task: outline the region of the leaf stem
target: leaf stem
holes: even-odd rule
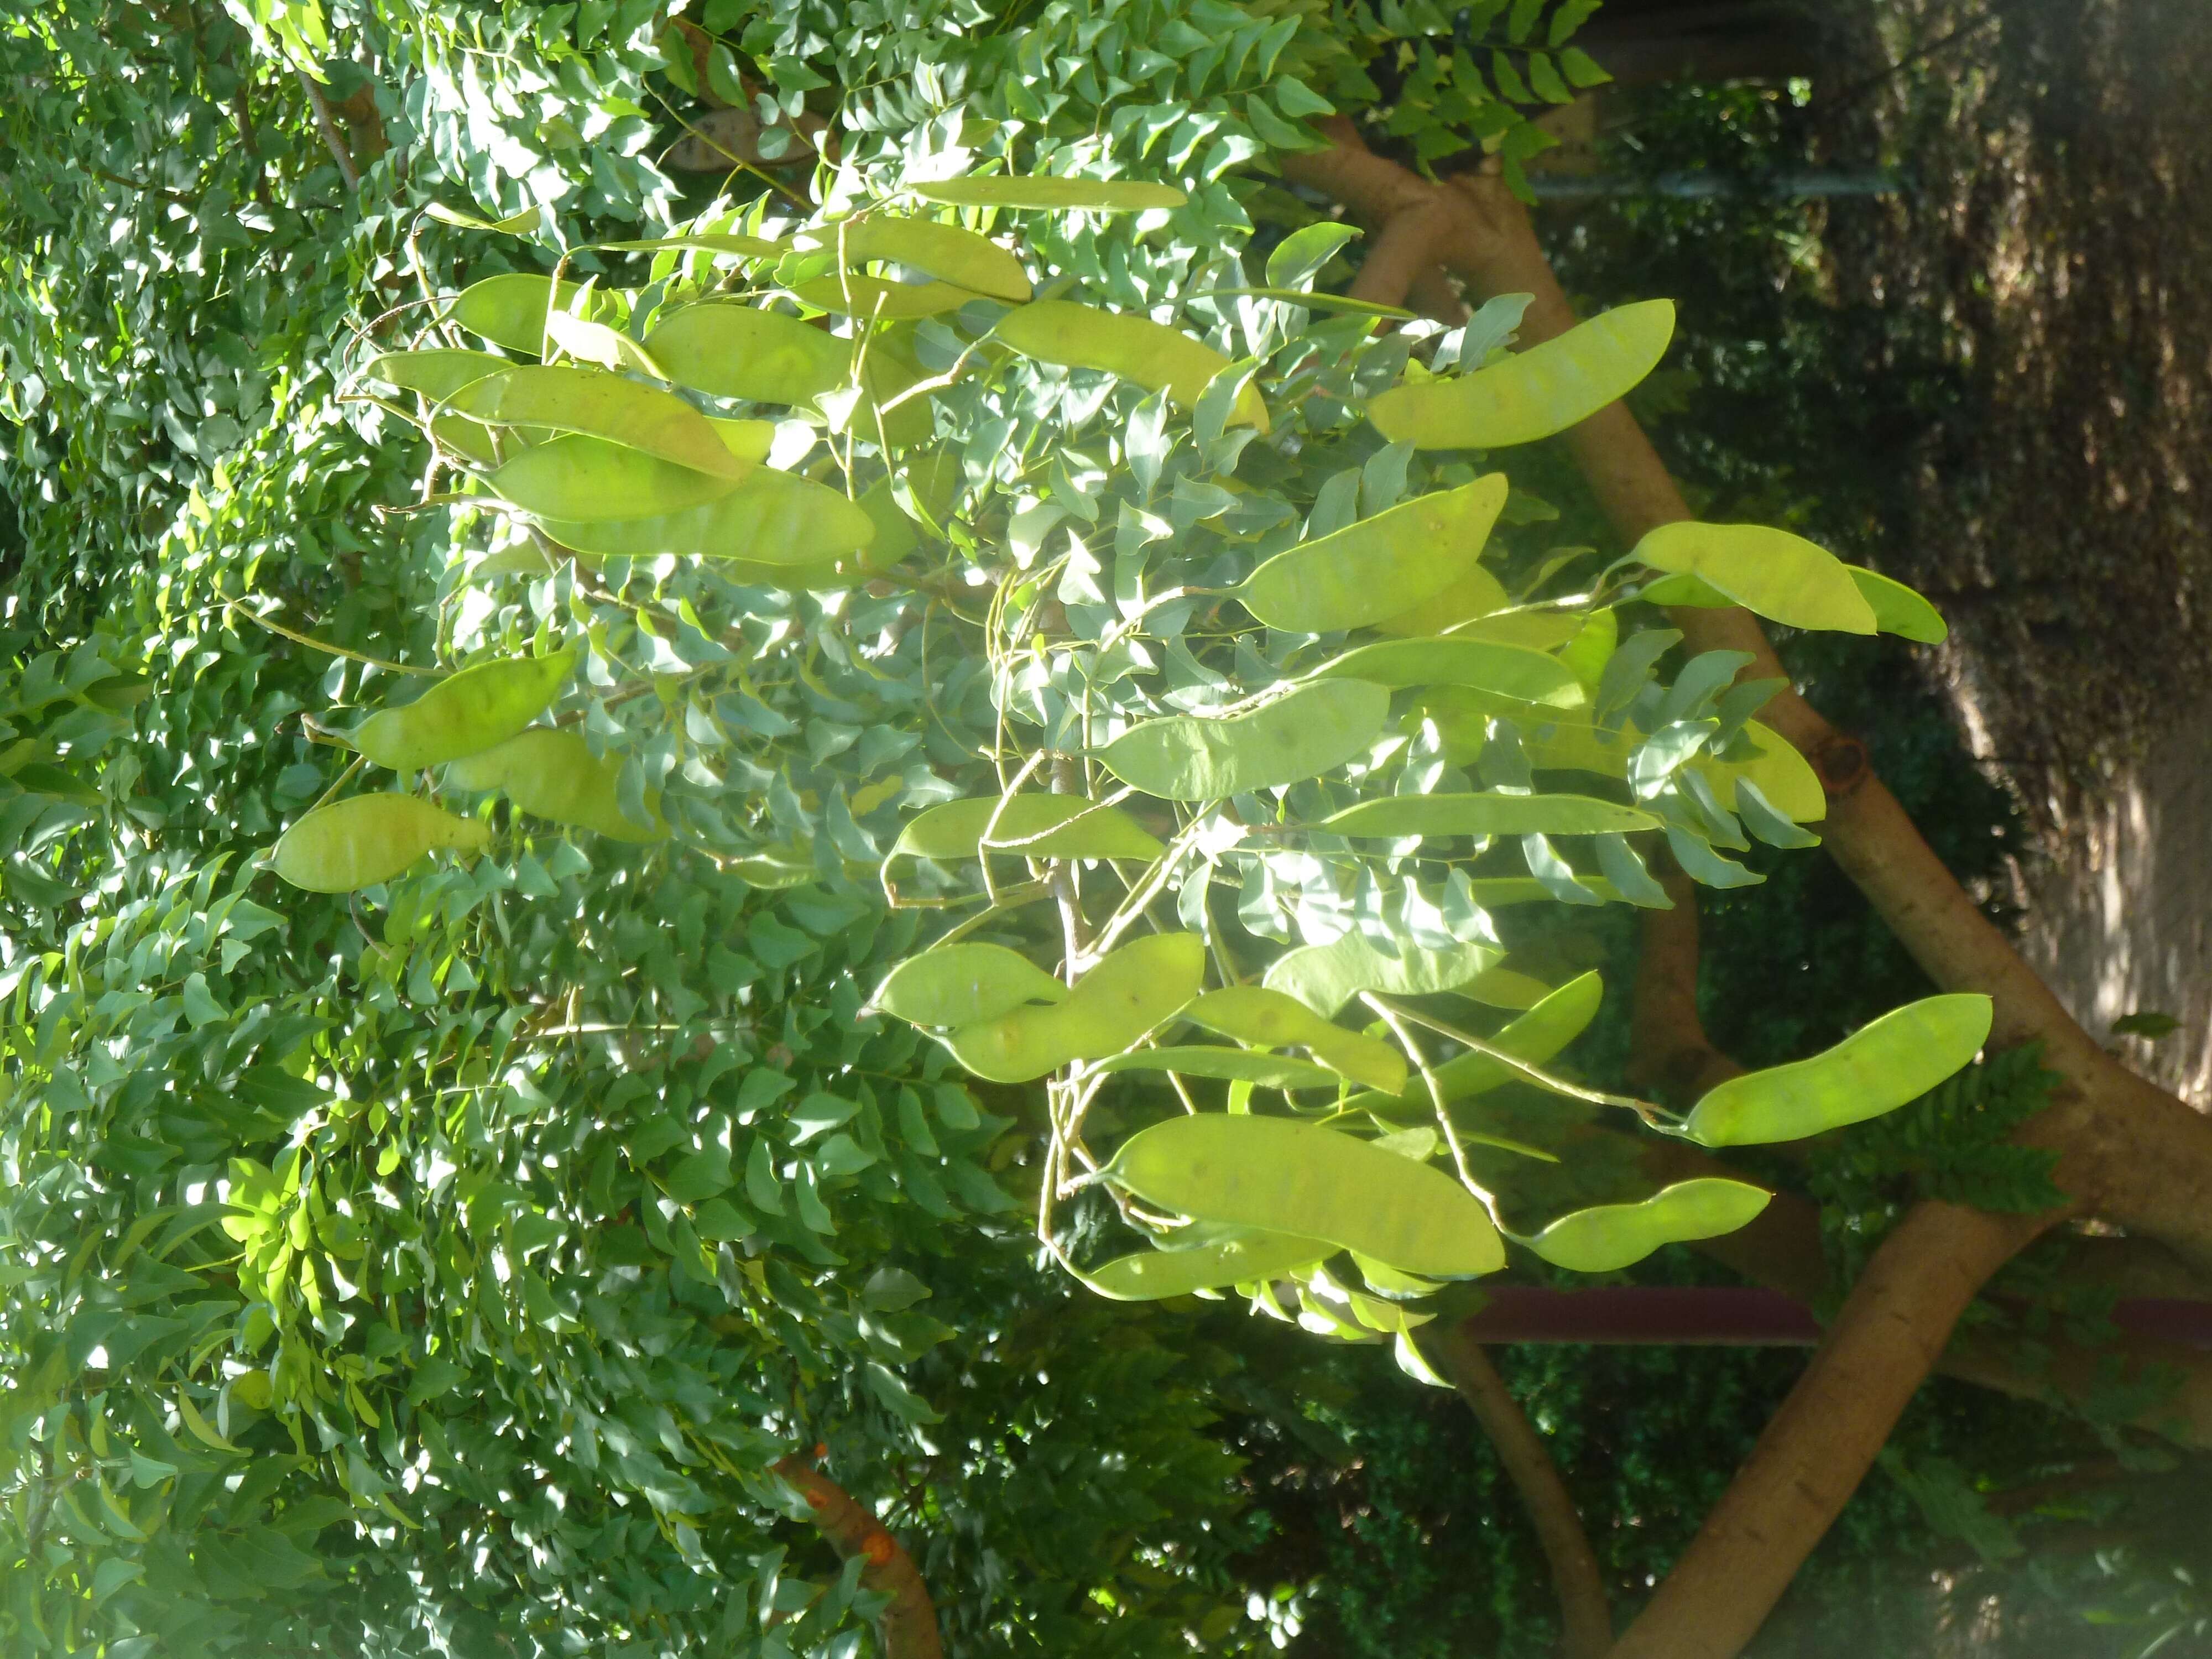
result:
[[[238,600],[226,600],[225,611],[236,612],[265,629],[317,651],[397,672],[440,678],[440,671],[402,664],[326,642],[295,631],[245,608]]]

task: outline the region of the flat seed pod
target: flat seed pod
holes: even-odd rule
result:
[[[1421,448],[1488,448],[1531,442],[1574,426],[1624,395],[1656,367],[1672,337],[1675,313],[1672,301],[1654,300],[1621,307],[1496,364],[1461,375],[1393,388],[1371,399],[1367,413],[1373,424],[1391,441],[1410,441]]]
[[[352,797],[310,811],[286,830],[273,848],[270,862],[283,879],[306,890],[330,893],[349,892],[391,879],[432,850],[442,848],[475,853],[488,845],[491,828],[481,821],[458,817],[410,794],[381,793]]]
[[[1166,799],[1206,800],[1296,782],[1328,772],[1365,752],[1380,735],[1389,710],[1387,690],[1352,680],[1310,683],[1249,714],[1226,718],[1176,716],[1139,724],[1106,745],[1100,757],[1117,778],[1147,794]]]
[[[945,205],[1053,211],[1130,212],[1180,207],[1188,200],[1184,191],[1152,182],[1039,176],[992,175],[908,183],[908,188],[926,201]]]
[[[556,823],[586,829],[613,840],[641,843],[665,839],[669,831],[658,815],[658,792],[647,790],[646,802],[652,821],[643,823],[626,817],[619,805],[620,759],[613,755],[594,756],[580,733],[566,727],[531,726],[495,748],[453,762],[444,775],[447,785],[459,789],[503,791],[519,811]]]
[[[1877,632],[1875,614],[1846,566],[1812,542],[1771,526],[1675,521],[1648,532],[1632,552],[1631,557],[1662,572],[1691,574],[1761,617],[1796,628],[1868,635]]]
[[[1480,1201],[1441,1170],[1330,1128],[1282,1118],[1202,1112],[1156,1124],[1123,1143],[1103,1172],[1106,1178],[1152,1205],[1202,1220],[1287,1231],[1352,1249],[1403,1272],[1445,1279],[1494,1272],[1504,1262],[1502,1243]]]
[[[508,371],[514,366],[507,360],[486,352],[441,348],[383,354],[370,361],[362,370],[364,376],[399,389],[417,392],[434,403],[442,402],[463,387],[489,376]]]
[[[489,468],[498,465],[501,459],[501,447],[489,429],[461,416],[437,415],[428,423],[428,433],[437,445],[465,463],[479,468]],[[509,457],[531,446],[531,434],[514,431],[505,435],[505,453]]]
[[[1413,686],[1466,686],[1525,702],[1565,708],[1578,708],[1587,701],[1584,688],[1571,668],[1555,657],[1526,647],[1454,637],[1389,641],[1357,647],[1315,671],[1314,678],[1350,678],[1393,688]]]
[[[714,396],[789,405],[808,405],[825,393],[849,383],[852,373],[853,344],[784,313],[728,302],[704,302],[683,307],[659,319],[647,335],[646,349],[675,382]]]
[[[1401,637],[1431,637],[1505,609],[1511,602],[1495,576],[1480,565],[1469,563],[1442,589],[1396,614],[1384,617],[1370,625],[1378,632]]]
[[[1014,796],[1000,812],[1000,798],[990,797],[951,802],[927,810],[906,824],[892,852],[945,862],[977,857],[983,832],[998,812],[993,848],[1013,854],[1037,858],[1127,859],[1151,860],[1164,854],[1165,847],[1120,808],[1072,795],[1030,794]]]
[[[872,1005],[912,1024],[927,1026],[961,1026],[988,1021],[1030,1002],[1056,1004],[1066,1001],[1070,988],[1012,950],[987,943],[956,943],[934,948],[902,962],[889,973],[871,1000]]]
[[[1292,547],[1261,563],[1235,592],[1245,608],[1266,625],[1291,632],[1313,634],[1369,626],[1400,614],[1448,586],[1478,560],[1509,489],[1504,474],[1492,474],[1456,489],[1425,495],[1328,535]]]
[[[401,708],[382,709],[368,717],[353,734],[354,746],[373,763],[402,773],[439,765],[489,749],[520,732],[554,702],[574,672],[575,652],[568,648],[540,657],[508,659],[477,664],[439,681],[415,702]]]
[[[528,273],[510,273],[486,278],[470,286],[453,302],[447,319],[501,347],[537,356],[544,349],[549,300],[566,312],[573,306],[580,285],[564,280],[556,287],[549,276]],[[585,306],[585,319],[608,325],[619,325],[630,309],[626,295],[595,289]]]
[[[1365,1035],[1346,1030],[1318,1015],[1304,1003],[1278,989],[1243,985],[1211,992],[1198,998],[1183,1011],[1185,1018],[1207,1030],[1249,1043],[1272,1048],[1303,1045],[1324,1066],[1368,1087],[1395,1094],[1404,1085],[1407,1062],[1394,1047]]]
[[[790,251],[788,245],[771,240],[731,233],[695,233],[659,238],[620,240],[596,245],[605,251],[632,252],[654,252],[665,251],[698,251],[755,260],[779,258]]]
[[[1601,1006],[1604,985],[1595,971],[1586,973],[1550,994],[1489,1040],[1490,1046],[1530,1065],[1541,1066],[1559,1054],[1589,1026]],[[1470,1052],[1431,1069],[1445,1103],[1472,1098],[1514,1079],[1519,1075],[1490,1055]],[[1415,1074],[1397,1098],[1379,1093],[1353,1097],[1344,1109],[1369,1111],[1401,1121],[1432,1123],[1434,1109],[1425,1079]],[[1544,896],[1540,887],[1530,879],[1531,897]]]
[[[1757,720],[1747,721],[1742,734],[1759,752],[1749,761],[1722,761],[1703,753],[1689,763],[1711,783],[1722,805],[1734,811],[1737,779],[1749,780],[1766,800],[1795,823],[1816,822],[1826,817],[1827,801],[1825,788],[1810,763],[1791,744],[1773,730]]]
[[[525,366],[476,380],[453,394],[451,410],[490,425],[522,427],[589,434],[714,476],[737,480],[753,469],[733,454],[705,416],[680,398],[614,373],[574,367]]]
[[[565,546],[605,556],[649,557],[662,554],[716,559],[737,558],[766,569],[810,568],[848,559],[872,542],[876,526],[866,512],[842,493],[798,474],[759,466],[712,500],[658,515],[573,521],[549,514],[544,528]]]
[[[773,448],[775,434],[775,422],[762,420],[707,416],[708,422],[727,451],[738,460],[764,465]]]
[[[946,1044],[963,1066],[988,1081],[1028,1082],[1073,1060],[1103,1059],[1126,1049],[1189,1001],[1201,988],[1205,962],[1204,943],[1196,934],[1181,933],[1146,935],[1110,953],[1081,978],[1066,1001],[1056,1007],[1026,1007],[953,1031]]]
[[[802,232],[793,240],[801,248],[842,253],[847,262],[883,261],[901,264],[971,292],[1016,303],[1028,301],[1033,288],[1018,257],[975,232],[937,221],[885,214],[873,214]]]
[[[569,434],[528,448],[483,474],[484,483],[499,496],[529,513],[550,520],[588,522],[659,517],[696,507],[732,490],[733,481],[588,434]]]
[[[1190,1076],[1248,1082],[1261,1086],[1283,1090],[1339,1087],[1340,1079],[1336,1073],[1309,1062],[1244,1048],[1204,1045],[1184,1045],[1137,1049],[1111,1056],[1098,1064],[1097,1072],[1164,1071]]]
[[[1683,1127],[1686,1137],[1714,1147],[1801,1139],[1882,1115],[1923,1095],[1971,1062],[1987,1040],[1994,1015],[1991,999],[1974,993],[1929,997],[1886,1013],[1826,1051],[1804,1060],[1745,1074],[1723,1083],[1700,1098]]]
[[[1140,315],[1111,313],[1067,301],[1042,301],[1016,308],[998,322],[994,337],[1025,356],[1059,366],[1101,369],[1164,394],[1180,407],[1192,409],[1215,374],[1230,365],[1230,359],[1195,337]],[[1270,428],[1266,407],[1256,389],[1248,385],[1239,394],[1227,424],[1255,426],[1263,434]]]
[[[1153,1300],[1282,1276],[1325,1260],[1336,1248],[1323,1242],[1272,1232],[1253,1232],[1240,1237],[1182,1249],[1147,1250],[1110,1261],[1082,1278],[1090,1289],[1114,1299],[1128,1301]]]
[[[1433,837],[1623,833],[1662,827],[1660,818],[1638,808],[1574,794],[1511,795],[1496,792],[1377,798],[1334,813],[1316,826],[1334,834],[1357,838]]]
[[[1489,969],[1462,986],[1453,988],[1458,994],[1486,1006],[1522,1012],[1534,1008],[1552,994],[1553,988],[1533,976],[1501,966]]]
[[[1738,602],[1688,572],[1662,575],[1644,585],[1637,597],[1646,603],[1664,607],[1682,607],[1708,609],[1734,608]]]
[[[1406,941],[1400,956],[1387,956],[1364,935],[1354,931],[1327,945],[1299,946],[1279,956],[1264,974],[1264,987],[1296,1000],[1326,1020],[1364,991],[1413,996],[1451,990],[1466,984],[1501,959],[1503,948],[1489,945],[1457,943],[1444,950],[1424,950]]]
[[[1879,630],[1922,643],[1938,644],[1948,639],[1948,624],[1933,605],[1915,590],[1892,579],[1861,567],[1845,565],[1845,568],[1875,615]]]
[[[1545,652],[1566,647],[1580,632],[1583,624],[1580,614],[1559,610],[1520,611],[1483,617],[1449,627],[1449,633],[1457,637],[1516,644]]]
[[[861,274],[829,275],[801,282],[788,290],[805,304],[829,313],[894,320],[927,318],[957,310],[978,296],[967,289],[939,281],[908,284]]]
[[[1741,1182],[1705,1176],[1675,1183],[1637,1203],[1598,1206],[1565,1214],[1522,1242],[1543,1260],[1570,1270],[1588,1273],[1610,1273],[1640,1261],[1665,1244],[1721,1237],[1745,1226],[1765,1209],[1773,1195],[1769,1190]]]

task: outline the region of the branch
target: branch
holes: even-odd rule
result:
[[[1563,1620],[1559,1659],[1601,1659],[1613,1644],[1613,1626],[1602,1577],[1578,1514],[1545,1443],[1465,1324],[1449,1326],[1431,1324],[1417,1334],[1414,1340],[1425,1358],[1450,1382],[1467,1402],[1497,1452],[1535,1528],[1548,1563]]]
[[[814,1512],[814,1522],[842,1560],[861,1556],[867,1563],[860,1577],[866,1589],[888,1593],[891,1599],[879,1620],[878,1629],[885,1659],[943,1659],[943,1648],[933,1606],[913,1559],[870,1511],[798,1455],[784,1457],[771,1466],[775,1473],[799,1490]]]
[[[1671,1103],[1692,1100],[1747,1069],[1715,1048],[1705,1030],[1698,1003],[1699,928],[1695,886],[1662,852],[1656,849],[1651,862],[1672,902],[1672,909],[1642,911],[1637,975],[1633,988],[1629,1080],[1660,1094]]]
[[[297,76],[307,95],[324,139],[349,191],[359,191],[362,176],[348,148],[331,106],[319,85],[302,70]]]

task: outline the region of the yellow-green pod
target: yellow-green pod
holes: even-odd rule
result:
[[[725,301],[709,301],[683,307],[658,319],[646,338],[646,349],[675,382],[714,396],[796,406],[806,405],[851,380],[853,344],[787,313]]]
[[[443,402],[465,386],[513,368],[511,362],[493,354],[472,350],[438,348],[383,354],[368,362],[362,372],[365,377],[398,389],[415,392],[434,403]]]
[[[1031,1080],[1073,1060],[1103,1059],[1127,1048],[1196,995],[1202,983],[1205,959],[1203,941],[1193,933],[1146,935],[1110,953],[1083,976],[1066,1001],[1057,1007],[1020,1007],[998,1018],[955,1030],[946,1043],[963,1066],[990,1081],[1015,1082]]]
[[[460,388],[449,401],[452,410],[489,425],[586,434],[708,474],[733,480],[747,475],[754,465],[735,456],[708,419],[681,398],[604,369],[532,365],[480,378]]]
[[[884,980],[871,1000],[872,1006],[916,1025],[956,1027],[986,1022],[1028,1003],[1060,1004],[1068,999],[1069,988],[1013,951],[993,944],[967,942],[938,946],[898,963]]]
[[[885,214],[872,214],[801,232],[793,240],[802,248],[840,254],[848,264],[875,260],[904,264],[962,289],[1016,303],[1030,300],[1032,285],[1018,257],[976,233],[937,221]]]
[[[1553,988],[1539,978],[1502,966],[1488,969],[1464,985],[1454,988],[1456,994],[1486,1006],[1522,1013],[1534,1008],[1551,994]]]
[[[1737,780],[1749,780],[1769,803],[1796,823],[1816,822],[1826,817],[1826,793],[1818,774],[1798,750],[1772,729],[1753,720],[1745,723],[1742,735],[1755,749],[1753,759],[1725,762],[1702,752],[1689,763],[1711,782],[1722,805],[1734,810]]]
[[[907,283],[849,272],[828,275],[798,283],[789,291],[803,303],[828,313],[889,320],[919,319],[955,311],[979,296],[965,289],[933,280],[920,283]]]
[[[1586,716],[1537,722],[1522,733],[1522,749],[1532,767],[1539,770],[1577,770],[1620,780],[1626,776],[1629,755],[1644,734],[1630,721],[1615,731],[1597,727]]]
[[[708,422],[729,453],[740,461],[764,465],[772,451],[775,435],[775,422],[762,420],[708,416]]]
[[[1341,530],[1288,549],[1261,563],[1235,592],[1245,608],[1266,625],[1291,632],[1314,634],[1370,626],[1400,614],[1450,584],[1477,560],[1507,496],[1505,476],[1492,473],[1464,486],[1415,498]]]
[[[568,313],[574,303],[581,285],[564,280],[556,285],[546,276],[527,273],[510,273],[483,279],[463,291],[447,313],[447,319],[502,347],[537,356],[543,352],[549,301]],[[595,289],[585,304],[585,319],[611,325],[620,325],[629,311],[629,297],[613,291]]]
[[[1883,1015],[1826,1051],[1805,1060],[1744,1074],[1719,1085],[1698,1100],[1683,1127],[1686,1135],[1709,1146],[1734,1146],[1801,1139],[1882,1115],[1918,1097],[1971,1062],[1987,1040],[1993,1019],[1993,1002],[1985,994],[1954,994],[1929,997]]]
[[[545,532],[567,547],[605,556],[648,557],[664,554],[714,559],[740,559],[761,568],[808,568],[848,560],[872,543],[876,525],[866,510],[836,489],[799,475],[760,466],[710,501],[660,514],[572,521],[555,514],[545,514]]]
[[[944,205],[1048,211],[1133,212],[1180,207],[1188,200],[1185,193],[1173,187],[1147,181],[1109,180],[1050,176],[988,175],[908,183],[908,188],[925,201]]]
[[[1396,614],[1384,617],[1372,624],[1376,631],[1396,636],[1425,637],[1438,635],[1505,609],[1511,602],[1495,576],[1479,563],[1466,565],[1444,587]]]
[[[1469,792],[1421,796],[1378,797],[1332,814],[1315,827],[1352,838],[1441,837],[1541,835],[1589,835],[1624,833],[1663,827],[1662,819],[1642,809],[1595,798],[1566,793],[1510,794],[1501,792]]]
[[[519,811],[562,824],[587,829],[611,839],[640,843],[664,839],[669,832],[658,813],[658,791],[647,791],[645,805],[652,817],[647,823],[630,819],[620,808],[617,787],[623,763],[615,755],[595,756],[580,734],[567,727],[532,726],[496,747],[450,763],[444,776],[448,785],[463,790],[502,790]]]
[[[1581,707],[1586,701],[1585,689],[1571,668],[1555,657],[1527,647],[1449,636],[1395,640],[1357,647],[1314,671],[1314,678],[1349,678],[1394,688],[1417,686],[1466,686],[1526,703],[1567,708]]]
[[[730,492],[736,485],[732,478],[701,471],[592,435],[570,433],[524,450],[481,476],[495,495],[525,511],[548,520],[591,522],[658,517],[695,508]]]
[[[293,885],[312,891],[341,894],[387,881],[434,849],[446,848],[474,853],[489,844],[490,827],[478,820],[459,818],[413,795],[380,793],[353,797],[313,809],[294,823],[276,842],[270,860],[280,876]]]
[[[996,813],[993,851],[1035,858],[1156,860],[1166,848],[1121,809],[1076,795],[1026,794],[1006,799],[988,797],[946,803],[923,811],[906,825],[892,850],[894,855],[907,854],[945,862],[978,857],[983,833]]]
[[[1382,730],[1390,702],[1388,690],[1358,680],[1312,682],[1249,714],[1225,718],[1174,716],[1137,725],[1107,745],[1099,757],[1117,778],[1147,794],[1165,799],[1206,800],[1297,782],[1333,770],[1369,750]]]
[[[507,659],[475,665],[442,679],[410,704],[372,714],[352,735],[353,746],[373,763],[402,773],[438,765],[490,749],[520,732],[556,700],[574,670],[575,652],[568,648],[542,657]]]
[[[1113,1299],[1129,1301],[1154,1300],[1282,1276],[1320,1262],[1334,1252],[1334,1247],[1323,1242],[1262,1231],[1183,1249],[1165,1249],[1140,1252],[1114,1260],[1080,1277],[1088,1288]]]
[[[1398,956],[1386,955],[1364,934],[1352,931],[1328,944],[1295,947],[1277,958],[1264,975],[1265,988],[1296,1000],[1326,1021],[1362,992],[1420,996],[1457,988],[1497,963],[1504,953],[1500,946],[1459,942],[1441,950],[1426,950],[1405,941]],[[1405,1079],[1402,1066],[1398,1073],[1401,1086]]]
[[[1644,534],[1630,556],[1658,571],[1691,575],[1763,617],[1801,629],[1871,635],[1878,631],[1875,613],[1847,567],[1817,544],[1788,532],[1758,525],[1716,525],[1685,520],[1662,525]]]
[[[1936,606],[1911,587],[1863,567],[1846,565],[1845,568],[1875,616],[1879,630],[1921,643],[1940,644],[1948,637],[1948,625]]]
[[[1490,1047],[1530,1065],[1543,1066],[1585,1030],[1601,1006],[1604,986],[1595,971],[1586,973],[1554,992],[1490,1039]],[[1490,1054],[1473,1051],[1431,1070],[1444,1103],[1471,1098],[1520,1076]],[[1400,1121],[1433,1123],[1435,1109],[1425,1079],[1412,1076],[1398,1098],[1378,1093],[1357,1096],[1346,1104],[1345,1110],[1364,1110]],[[1524,877],[1531,898],[1545,896],[1540,885]]]
[[[1744,1227],[1765,1209],[1773,1195],[1769,1190],[1741,1182],[1716,1177],[1701,1177],[1674,1183],[1638,1202],[1597,1206],[1564,1215],[1522,1242],[1540,1257],[1556,1266],[1583,1273],[1610,1273],[1633,1264],[1664,1245],[1719,1237]]]
[[[995,327],[994,337],[1027,357],[1065,367],[1100,369],[1163,393],[1182,408],[1193,408],[1212,379],[1231,362],[1226,356],[1190,335],[1139,315],[1110,313],[1068,301],[1036,301],[1010,312]],[[1256,389],[1248,385],[1238,396],[1227,423],[1255,425],[1263,434],[1270,428],[1267,410]]]
[[[1164,1071],[1188,1076],[1240,1082],[1284,1091],[1340,1087],[1341,1080],[1336,1073],[1310,1062],[1246,1048],[1210,1045],[1173,1045],[1135,1049],[1109,1056],[1094,1068],[1103,1074],[1134,1071]]]
[[[1293,1233],[1353,1250],[1403,1272],[1439,1278],[1468,1277],[1496,1271],[1504,1262],[1503,1244],[1484,1207],[1465,1188],[1435,1168],[1334,1130],[1284,1118],[1210,1113],[1182,1116],[1152,1126],[1122,1144],[1103,1171],[1104,1177],[1151,1205],[1201,1220]]]
[[[770,240],[733,233],[697,232],[658,238],[618,240],[595,245],[605,251],[632,252],[657,252],[665,251],[705,252],[755,261],[779,258],[790,251],[789,245]]]
[[[1449,631],[1453,636],[1516,644],[1547,652],[1559,649],[1572,641],[1581,631],[1584,620],[1578,612],[1555,611],[1519,611],[1483,617],[1452,625]]]
[[[1296,1045],[1306,1048],[1322,1065],[1369,1088],[1395,1094],[1403,1087],[1407,1073],[1407,1061],[1396,1048],[1371,1036],[1346,1030],[1320,1017],[1303,1002],[1280,991],[1257,986],[1242,986],[1211,992],[1199,997],[1184,1010],[1184,1017],[1204,1029],[1249,1043],[1272,1048]]]
[[[1391,441],[1411,441],[1420,448],[1489,448],[1530,442],[1574,426],[1625,395],[1657,365],[1672,337],[1674,323],[1674,302],[1659,299],[1621,307],[1493,365],[1466,374],[1395,387],[1371,399],[1367,412],[1372,423]]]

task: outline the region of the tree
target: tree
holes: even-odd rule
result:
[[[2068,1079],[2010,1170],[2014,1216],[1923,1205],[1874,1257],[1786,1415],[1626,1650],[1722,1639],[1702,1583],[1782,1587],[1924,1370],[1864,1350],[1899,1309],[1935,1349],[1987,1271],[2056,1218],[2044,1181],[2187,1252],[2197,1132],[2059,1027],[1851,757],[1785,690],[1727,688],[1765,648],[1729,596],[1802,623],[1929,627],[1911,596],[1784,536],[1686,538],[1617,396],[1665,344],[1657,310],[1617,316],[1560,347],[1590,395],[1496,350],[1564,331],[1565,305],[1500,185],[1435,183],[1371,151],[1334,108],[1371,111],[1418,162],[1494,137],[1508,173],[1540,142],[1502,100],[1590,73],[1564,44],[1583,6],[1490,8],[1495,55],[1452,49],[1445,15],[1204,5],[854,21],[793,7],[504,15],[275,8],[159,36],[95,11],[13,29],[30,85],[9,231],[32,654],[12,682],[9,1020],[11,1590],[17,1632],[52,1645],[380,1646],[850,1649],[875,1616],[888,1654],[929,1650],[928,1593],[978,1649],[1133,1651],[1237,1634],[1216,1534],[1224,1469],[1187,1373],[1206,1358],[1170,1326],[1068,1304],[1018,1265],[1017,1212],[1082,1276],[1127,1294],[1243,1281],[1331,1335],[1383,1334],[1473,1394],[1545,1504],[1543,1460],[1462,1336],[1441,1280],[1497,1263],[1496,1217],[1561,1261],[1601,1267],[1764,1212],[1730,1249],[1810,1299],[1826,1285],[1806,1213],[1676,1139],[1635,1141],[1601,1113],[1682,1128],[1680,1111],[1579,1081],[1552,1060],[1598,1012],[1595,982],[1532,975],[1550,905],[1662,896],[1629,835],[1726,884],[1743,824],[1785,846],[1820,817],[1851,871],[1905,916],[1946,996],[1844,1114],[1916,1097],[1979,1046],[1978,995]],[[1570,439],[1638,562],[1543,545],[1551,504],[1462,454],[1577,422]],[[1681,884],[1650,943],[1643,1066],[1687,1096],[1725,1073],[1683,1001]],[[1045,1486],[1056,1389],[1129,1410],[1093,1431],[1120,1472],[1083,1494]],[[1344,1096],[1390,1146],[1266,1112],[1162,1115],[1194,1094]],[[1272,164],[1374,221],[1350,296],[1322,289],[1349,229],[1267,179]],[[1516,430],[1437,428],[1431,408],[1507,384],[1537,411]],[[641,155],[684,130],[732,168],[686,200]],[[1820,1503],[1744,1543],[1776,1469],[1821,1458]],[[2141,1176],[2088,1157],[2116,1112],[2164,1136],[2165,1168]],[[1440,260],[1492,300],[1470,321],[1383,330],[1402,299],[1449,310]],[[1273,1164],[1261,1212],[1189,1176],[1195,1156]],[[791,1520],[812,1520],[845,1569],[784,1579]],[[1345,1206],[1303,1171],[1319,1133],[1376,1202]],[[1697,656],[1654,678],[1675,635],[1630,609],[1657,579]],[[343,792],[364,762],[443,779],[400,799]],[[1778,1109],[1755,1079],[1710,1097],[1691,1126]],[[908,1383],[957,1332],[968,1358],[926,1401]],[[1408,611],[1407,643],[1315,644]],[[1610,1635],[1584,1584],[1569,1620],[1585,1649]],[[1184,1012],[1225,1042],[1147,1040]],[[133,166],[82,160],[120,129]],[[1548,838],[1593,836],[1601,875]],[[1556,1564],[1577,1539],[1552,1492]]]

